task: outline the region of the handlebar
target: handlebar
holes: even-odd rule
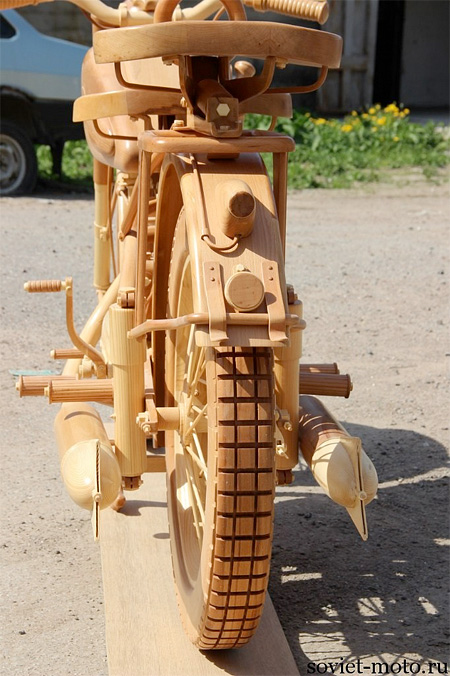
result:
[[[53,0],[0,0],[0,10],[4,10],[13,9],[26,6],[40,4],[44,2],[48,2]]]
[[[138,3],[133,6],[127,6],[126,3],[121,3],[117,9],[110,8],[100,0],[66,0],[77,6],[82,10],[95,17],[106,24],[118,27],[153,23],[153,14],[139,8]],[[220,0],[201,0],[196,6],[182,10],[179,8],[176,9],[172,18],[176,20],[200,20],[205,19],[220,8],[221,4]],[[53,0],[0,0],[0,10],[14,9],[21,7],[40,4],[46,2],[53,2]]]
[[[316,21],[323,24],[328,17],[328,0],[243,0],[244,4],[261,12],[272,11],[302,19]],[[120,4],[118,9],[113,9],[104,4],[101,0],[67,0],[107,24],[114,26],[140,25],[153,23],[153,14],[139,8],[137,4],[128,8],[125,3]],[[206,18],[216,11],[222,6],[220,0],[202,0],[196,6],[184,10],[176,9],[172,18],[176,20],[201,20]],[[22,7],[29,5],[36,5],[54,0],[0,0],[0,10],[4,10]]]
[[[320,24],[325,23],[329,15],[329,8],[327,0],[243,0],[244,4],[258,11],[262,12],[271,11],[295,17],[301,19],[314,21]]]

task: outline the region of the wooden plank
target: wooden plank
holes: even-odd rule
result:
[[[105,63],[157,57],[170,58],[175,56],[206,55],[251,57],[266,59],[269,55],[292,63],[317,67],[325,66],[332,68],[339,68],[343,40],[339,36],[326,32],[297,26],[265,21],[210,22],[198,21],[188,22],[172,22],[117,28],[99,31],[94,34],[94,51],[96,63]]]
[[[146,475],[138,493],[127,493],[128,501],[122,514],[107,510],[101,513],[101,548],[106,620],[106,638],[110,676],[212,676],[216,674],[284,676],[298,675],[298,671],[271,601],[267,598],[261,624],[252,641],[239,650],[201,653],[190,642],[184,633],[178,612],[172,575],[167,521],[165,475],[159,474]]]

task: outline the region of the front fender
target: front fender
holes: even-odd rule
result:
[[[159,230],[161,234],[158,249],[163,245],[164,231],[170,236],[174,226],[169,223],[164,227],[165,216],[164,211],[166,205],[169,215],[174,211],[174,200],[182,203],[185,209],[188,243],[191,261],[194,290],[194,312],[207,313],[215,299],[208,298],[208,291],[204,276],[205,266],[219,271],[221,288],[223,290],[227,281],[236,271],[236,266],[241,265],[263,281],[263,264],[267,262],[276,263],[273,269],[278,270],[279,281],[277,285],[279,298],[273,298],[273,287],[271,287],[271,303],[276,302],[287,312],[286,285],[284,275],[284,260],[276,211],[270,180],[260,155],[253,154],[242,154],[236,159],[209,160],[204,156],[198,156],[195,161],[196,167],[194,172],[192,157],[168,155],[163,168],[160,195]],[[231,179],[240,179],[249,185],[256,200],[256,209],[253,231],[245,237],[231,251],[219,250],[230,246],[230,240],[220,227],[220,208],[217,197],[223,183]],[[233,326],[228,324],[226,328],[228,339],[220,341],[220,345],[251,346],[277,346],[282,344],[269,338],[267,325]],[[209,326],[198,326],[196,332],[196,342],[200,345],[215,345]],[[214,249],[203,238],[205,223]],[[267,313],[266,298],[256,312]],[[234,312],[234,308],[228,305],[224,298],[224,306],[227,312]]]

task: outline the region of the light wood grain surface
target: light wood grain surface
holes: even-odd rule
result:
[[[147,474],[143,485],[137,493],[127,493],[128,501],[122,514],[107,510],[101,513],[101,548],[106,615],[106,636],[110,676],[212,676],[216,674],[284,676],[298,675],[298,671],[271,601],[267,598],[261,623],[253,640],[240,650],[200,653],[190,642],[184,633],[179,616],[172,577],[167,520],[165,474]]]
[[[104,63],[156,57],[167,57],[189,55],[247,56],[266,59],[270,55],[292,63],[315,66],[339,67],[342,47],[342,39],[334,34],[307,28],[271,22],[215,22],[189,21],[137,26],[99,31],[94,36],[94,49],[96,63]]]

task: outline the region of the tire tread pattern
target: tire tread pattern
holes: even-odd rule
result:
[[[275,484],[273,368],[271,350],[267,348],[245,348],[232,347],[215,349],[217,387],[216,418],[217,431],[216,528],[210,576],[209,597],[197,646],[203,650],[236,648],[248,642],[256,630],[263,608],[269,575],[273,524],[273,507]]]

